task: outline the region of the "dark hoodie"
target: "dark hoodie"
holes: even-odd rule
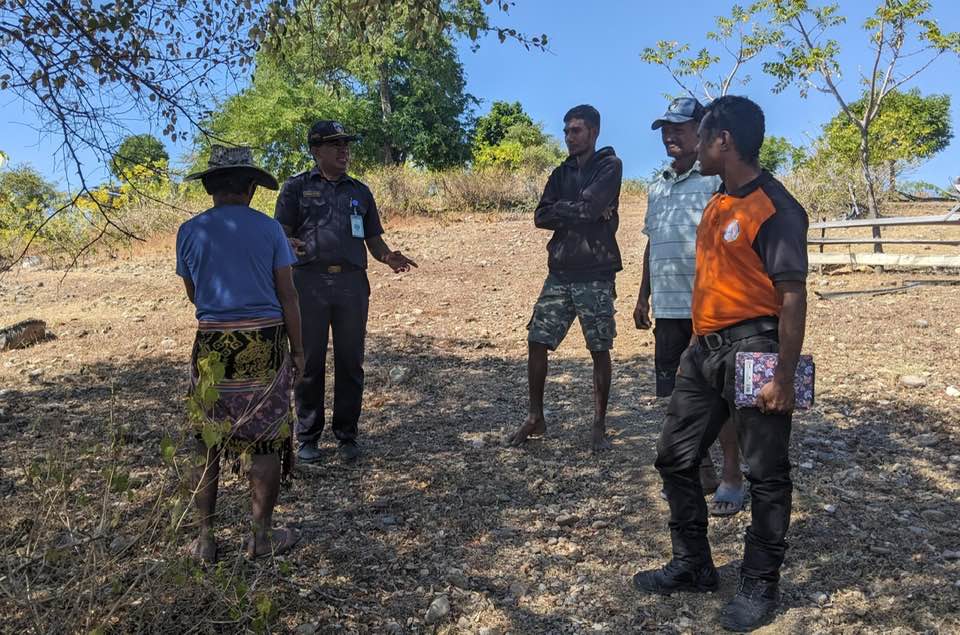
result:
[[[616,233],[619,223],[618,210],[622,173],[622,163],[610,146],[596,151],[583,168],[579,167],[575,157],[570,157],[551,173],[535,215],[535,224],[537,228],[555,230],[547,246],[549,271],[564,282],[603,280],[613,280],[616,272],[622,269],[621,255],[616,240]],[[605,210],[611,210],[612,216],[607,220],[603,219]]]

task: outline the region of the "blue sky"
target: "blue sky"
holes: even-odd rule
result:
[[[713,28],[715,15],[728,11],[733,2],[700,0],[659,4],[632,0],[517,0],[509,14],[492,14],[492,20],[530,34],[547,33],[550,43],[548,52],[528,51],[511,41],[501,45],[494,36],[483,38],[476,53],[466,41],[459,46],[470,92],[483,100],[478,112],[485,112],[494,100],[520,101],[533,118],[543,123],[550,134],[561,135],[563,113],[572,105],[591,102],[603,116],[601,144],[613,145],[623,159],[626,177],[647,177],[664,159],[658,133],[650,131],[650,122],[666,109],[665,94],[678,92],[665,70],[643,63],[638,54],[661,38],[689,43],[694,50],[708,43],[704,34]],[[832,97],[815,93],[802,100],[794,87],[776,96],[771,90],[772,82],[756,63],[745,69],[752,81],[731,91],[754,98],[766,111],[768,134],[784,136],[796,143],[806,143],[838,109]],[[10,155],[13,163],[28,162],[55,181],[64,181],[52,157],[50,141],[38,135],[33,116],[6,93],[0,93],[0,122],[4,123],[0,148]],[[850,19],[836,34],[841,46],[841,58],[846,74],[840,84],[845,96],[858,94],[858,69],[869,64],[866,35],[859,26],[878,1],[843,0],[840,11]],[[953,97],[952,118],[954,130],[960,136],[960,94],[956,91],[960,61],[944,56],[913,83],[925,93],[948,93]],[[960,175],[960,141],[906,177],[945,185],[950,177]],[[943,30],[960,30],[960,1],[936,0],[932,13]],[[183,156],[186,146],[170,147],[172,157]]]

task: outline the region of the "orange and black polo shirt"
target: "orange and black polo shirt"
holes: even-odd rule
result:
[[[808,269],[807,244],[808,217],[805,210],[769,172],[764,173],[734,192],[726,192],[723,186],[709,201],[697,230],[696,253],[696,270],[692,302],[692,316],[694,332],[699,335],[717,331],[749,319],[768,316],[780,316],[780,302],[774,284],[786,281],[805,281]]]

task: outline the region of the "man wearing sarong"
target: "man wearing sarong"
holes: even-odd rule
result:
[[[212,146],[208,169],[187,176],[185,180],[201,180],[214,206],[181,225],[177,237],[177,274],[183,278],[188,298],[195,306],[199,323],[191,359],[190,417],[197,430],[200,451],[206,457],[196,476],[195,500],[199,516],[200,534],[191,547],[193,555],[205,562],[214,562],[217,556],[213,525],[221,456],[249,459],[249,476],[252,493],[253,533],[247,545],[247,556],[252,558],[281,553],[291,548],[300,537],[291,529],[272,529],[272,516],[282,477],[289,473],[292,457],[292,411],[290,393],[304,366],[298,297],[293,283],[291,266],[296,260],[281,226],[273,219],[249,206],[257,186],[278,190],[276,178],[253,164],[251,148]]]

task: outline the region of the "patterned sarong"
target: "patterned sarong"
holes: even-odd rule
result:
[[[203,422],[195,422],[199,427],[208,422],[230,422],[230,431],[220,448],[234,459],[245,453],[260,454],[278,453],[281,457],[284,476],[288,475],[292,464],[292,435],[293,417],[291,404],[294,370],[288,354],[288,343],[282,319],[268,318],[229,322],[199,322],[191,359],[191,395],[199,380],[200,368],[198,362],[216,351],[224,368],[224,378],[213,386],[219,393],[211,411],[205,414]]]

